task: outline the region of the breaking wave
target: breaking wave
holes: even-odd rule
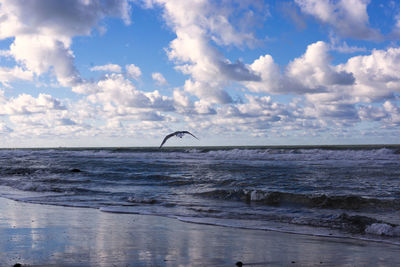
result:
[[[257,190],[235,189],[229,190],[223,189],[214,190],[198,193],[196,195],[209,198],[217,199],[243,201],[273,206],[291,206],[312,208],[331,209],[358,210],[375,210],[379,211],[386,210],[400,210],[400,199],[385,199],[367,198],[359,196],[328,196],[324,194],[319,195],[297,194],[295,193]]]

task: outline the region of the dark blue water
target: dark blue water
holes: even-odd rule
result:
[[[30,149],[0,150],[0,196],[33,203],[96,208],[106,212],[151,214],[172,217],[183,221],[230,226],[332,236],[347,236],[384,241],[400,244],[400,146],[353,146],[337,147],[296,147],[176,148],[154,149],[150,148],[114,149]]]

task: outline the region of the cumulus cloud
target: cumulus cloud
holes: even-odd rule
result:
[[[245,95],[246,102],[222,108],[219,110],[227,117],[255,118],[272,121],[280,121],[280,115],[284,115],[287,114],[283,105],[273,102],[270,96],[259,96]]]
[[[206,82],[200,81],[186,80],[184,86],[185,91],[196,96],[201,100],[207,101],[211,103],[227,104],[233,102],[231,97],[225,90],[221,90],[219,81],[213,82]]]
[[[335,36],[332,34],[330,34],[330,46],[331,50],[337,51],[341,53],[351,53],[362,52],[366,52],[367,50],[365,47],[351,46],[345,41],[340,42],[339,38]]]
[[[217,108],[210,110],[206,103],[194,103],[199,106],[198,111],[199,115],[194,122],[192,117],[187,117],[187,123],[198,131],[202,131],[216,133],[222,133],[226,136],[242,135],[245,131],[247,137],[252,136],[264,136],[269,135],[273,127],[280,129],[284,132],[282,128],[286,125],[296,125],[293,122],[295,109],[287,105],[274,102],[271,97],[265,96],[259,96],[245,95],[242,103],[237,103],[226,105],[222,105]],[[204,113],[208,116],[203,116]],[[212,115],[212,120],[209,119]],[[202,110],[199,109],[201,106]]]
[[[368,55],[350,57],[347,62],[335,66],[331,64],[329,52],[332,48],[329,44],[322,42],[317,42],[309,45],[305,53],[301,56],[292,60],[282,71],[270,55],[261,56],[250,65],[252,70],[260,75],[262,81],[244,83],[249,90],[257,93],[284,94],[290,93],[302,96],[303,100],[295,111],[300,117],[312,120],[329,120],[336,125],[347,126],[363,121],[379,121],[388,125],[396,125],[398,116],[389,114],[398,114],[398,110],[393,101],[400,92],[400,77],[396,67],[400,65],[400,48],[389,48],[385,50],[374,50]],[[386,107],[366,106],[361,103],[381,103],[385,101]],[[231,114],[240,114],[238,109],[231,108]]]
[[[254,82],[244,83],[251,91],[278,94],[293,93],[301,95],[305,93],[317,93],[331,90],[334,85],[350,85],[354,84],[355,80],[352,73],[336,67],[330,64],[329,47],[326,43],[319,41],[308,46],[306,52],[300,57],[296,58],[290,62],[284,71],[281,71],[279,66],[274,61],[271,55],[261,56],[250,65],[250,68],[261,77],[260,81]]]
[[[157,72],[153,73],[152,74],[152,78],[156,83],[156,84],[160,86],[164,86],[168,84],[167,80],[165,78],[161,73]]]
[[[10,51],[16,61],[35,74],[40,75],[46,72],[52,68],[60,84],[64,86],[72,85],[80,81],[79,74],[74,65],[74,56],[71,50],[62,41],[56,40],[52,37],[44,36],[36,36],[25,35],[16,37],[14,41],[10,47]]]
[[[382,36],[379,31],[370,27],[369,22],[369,17],[367,11],[367,6],[370,1],[368,0],[341,0],[337,1],[327,0],[295,0],[295,3],[300,7],[301,11],[312,16],[313,16],[323,23],[330,25],[341,36],[365,40],[382,40]]]
[[[80,94],[73,100],[61,100],[46,93],[37,95],[21,94],[9,98],[0,90],[0,115],[4,122],[0,122],[0,134],[42,135],[117,136],[132,135],[141,129],[159,131],[178,125],[209,133],[245,132],[245,135],[262,136],[270,135],[281,136],[293,134],[315,135],[366,121],[388,128],[400,126],[400,109],[398,103],[400,80],[398,68],[400,64],[400,52],[398,48],[377,49],[367,54],[365,47],[354,46],[355,42],[339,40],[336,36],[365,40],[381,40],[381,32],[370,27],[367,9],[369,1],[357,0],[346,1],[342,0],[334,1],[297,0],[293,3],[282,4],[288,15],[301,29],[305,29],[305,14],[311,15],[332,29],[328,42],[319,41],[309,44],[302,54],[293,59],[285,66],[279,66],[271,54],[260,55],[252,62],[247,62],[242,59],[230,58],[223,54],[223,49],[228,48],[230,55],[261,43],[255,36],[256,27],[269,15],[268,7],[261,1],[215,1],[149,0],[142,1],[147,8],[156,8],[163,12],[163,19],[176,35],[167,46],[165,50],[169,60],[175,64],[175,68],[186,76],[184,84],[164,94],[139,87],[142,70],[134,64],[123,65],[109,64],[91,67],[91,71],[107,72],[97,80],[84,80],[75,66],[75,56],[72,50],[73,36],[90,35],[93,30],[104,31],[99,23],[106,15],[122,18],[126,24],[130,24],[130,9],[128,1],[78,0],[64,0],[22,1],[0,0],[0,15],[2,22],[0,29],[0,39],[8,39],[11,44],[8,50],[0,50],[0,56],[7,61],[7,66],[0,67],[0,83],[5,87],[18,80],[26,81],[39,80],[42,74],[53,73],[60,85],[71,87],[73,92]],[[364,55],[351,57],[338,66],[331,57],[332,51],[343,53],[364,52]],[[169,83],[161,73],[155,72],[151,76],[158,85],[164,86]],[[399,24],[396,16],[395,34]],[[231,93],[239,95],[232,98]]]
[[[98,71],[111,72],[120,73],[122,70],[121,66],[120,66],[116,64],[105,64],[107,65],[95,66],[90,69],[92,71]]]
[[[161,95],[158,91],[148,92],[137,90],[134,84],[122,74],[112,73],[113,74],[108,74],[102,79],[96,82],[88,82],[72,88],[74,92],[86,95],[88,100],[95,105],[101,105],[103,115],[107,117],[114,116],[129,116],[133,114],[139,114],[144,112],[159,111],[174,111],[174,102],[171,98]],[[153,118],[160,121],[161,115],[146,116],[146,120]]]
[[[326,92],[308,93],[305,96],[306,102],[305,114],[319,118],[330,118],[334,120],[338,123],[353,123],[363,121],[379,121],[385,125],[396,125],[398,122],[398,108],[394,101],[400,90],[400,76],[396,68],[400,62],[400,49],[396,48],[389,48],[386,50],[373,50],[369,55],[350,57],[346,63],[336,66],[335,69],[340,72],[351,73],[355,83],[349,84],[344,84],[330,85],[326,83]],[[381,103],[384,102],[384,106],[374,105],[365,105],[361,103]]]
[[[9,83],[10,83],[16,80],[24,80],[29,81],[33,80],[33,73],[30,71],[25,70],[20,67],[16,66],[12,68],[4,67],[0,67],[0,83],[7,87],[9,87]]]
[[[36,98],[30,95],[26,94],[22,94],[17,97],[9,99],[5,98],[2,91],[0,101],[2,104],[0,107],[0,115],[28,115],[34,113],[45,113],[51,110],[64,110],[65,106],[57,99],[47,94],[41,94]]]
[[[387,124],[390,126],[399,126],[400,124],[400,107],[396,103],[389,101],[385,101],[385,102],[383,105],[383,109],[388,113]]]
[[[181,90],[177,89],[175,89],[173,93],[173,98],[176,104],[183,107],[188,107],[192,106],[192,102],[187,94]]]
[[[245,83],[250,90],[254,92],[259,92],[270,93],[282,91],[282,84],[284,79],[281,74],[280,68],[274,61],[271,55],[264,55],[255,60],[249,67],[256,73],[261,77],[260,81],[254,82],[249,82]]]
[[[212,104],[207,101],[201,100],[194,102],[194,112],[195,110],[196,114],[205,115],[209,115],[216,114],[216,110],[214,108]]]
[[[398,127],[400,124],[400,108],[396,102],[390,101],[386,101],[381,105],[364,105],[360,107],[359,111],[359,115],[362,120],[367,121],[372,121],[383,122],[382,126],[387,128],[392,127]]]
[[[59,136],[63,135],[68,136],[75,134],[85,129],[84,122],[80,120],[81,116],[70,109],[67,104],[62,101],[47,94],[40,94],[36,97],[28,94],[21,94],[15,97],[6,98],[4,92],[0,90],[0,116],[5,116],[7,119],[7,123],[0,123],[0,132],[7,133],[12,133],[14,137],[23,137],[44,136],[48,135],[55,136]],[[79,107],[81,111],[83,106]]]
[[[167,51],[168,57],[177,64],[177,69],[188,75],[191,75],[191,79],[186,82],[185,89],[199,98],[204,97],[209,101],[214,101],[214,103],[226,103],[232,101],[227,92],[223,88],[231,81],[244,81],[259,80],[259,77],[249,69],[246,65],[239,61],[233,63],[224,57],[212,43],[222,46],[236,46],[251,45],[258,41],[252,32],[248,28],[242,27],[234,27],[231,22],[235,20],[233,10],[228,2],[199,1],[193,2],[177,0],[172,1],[158,0],[152,1],[145,1],[147,7],[161,6],[164,10],[164,18],[169,26],[173,29],[177,37],[171,42]],[[265,8],[259,2],[241,1],[238,7],[245,11],[250,6],[256,4],[261,12],[265,12]],[[243,12],[240,21],[241,25],[247,25],[246,20],[250,21],[255,18],[256,11],[249,10],[249,13]]]
[[[360,107],[358,111],[358,114],[361,119],[365,121],[380,121],[388,117],[388,115],[382,107],[372,106],[373,105],[368,105],[366,106],[364,105]]]
[[[133,79],[137,80],[141,77],[142,73],[139,67],[133,64],[130,64],[125,66],[126,72],[128,77]]]
[[[386,50],[373,50],[370,55],[352,57],[344,64],[337,67],[347,72],[351,72],[355,78],[356,82],[353,87],[352,95],[358,98],[357,101],[370,102],[393,98],[393,93],[400,93],[400,74],[398,70],[398,67],[400,63],[400,48],[389,48]]]
[[[96,27],[99,21],[106,16],[114,16],[123,18],[126,23],[130,23],[129,12],[129,5],[127,1],[107,1],[95,0],[91,1],[69,0],[51,1],[53,0],[34,1],[12,0],[0,0],[0,16],[2,19],[2,27],[0,27],[0,39],[11,38],[15,38],[11,45],[9,54],[22,66],[38,75],[45,73],[52,70],[61,85],[66,86],[75,85],[81,81],[80,75],[74,64],[74,56],[71,49],[72,37],[79,35],[87,35],[91,33],[93,27]]]
[[[309,90],[325,90],[324,86],[335,85],[349,85],[353,84],[355,80],[351,72],[337,71],[334,67],[329,65],[330,60],[328,52],[329,48],[326,43],[319,41],[319,42],[309,45],[306,52],[303,56],[292,61],[287,68],[287,77],[294,79],[303,86]]]

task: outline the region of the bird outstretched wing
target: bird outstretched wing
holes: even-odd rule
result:
[[[199,140],[199,138],[198,138],[194,135],[188,131],[182,131],[182,133],[187,134],[189,134],[195,138]]]
[[[160,148],[164,145],[167,140],[173,136],[177,136],[182,137],[183,134],[188,134],[199,140],[197,137],[188,131],[176,131],[176,132],[169,134],[166,136],[165,137],[162,142],[159,148]]]
[[[162,142],[159,148],[161,148],[165,143],[168,139],[175,135],[176,135],[177,132],[173,132],[175,133],[168,134],[167,137],[166,135]]]

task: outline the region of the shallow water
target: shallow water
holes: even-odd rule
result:
[[[256,229],[261,229],[317,235],[342,236],[382,241],[400,244],[400,164],[400,146],[344,146],[314,147],[229,147],[199,148],[166,148],[162,150],[151,148],[29,149],[0,150],[0,196],[17,200],[35,203],[96,208],[106,212],[151,214],[172,217],[184,221]]]

